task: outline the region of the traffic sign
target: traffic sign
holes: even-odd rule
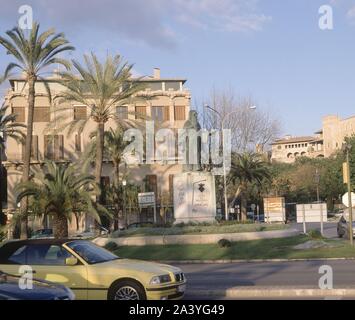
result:
[[[345,193],[342,198],[342,200],[343,204],[347,207],[349,207],[349,200],[348,193]],[[355,205],[355,193],[352,192],[351,194],[352,206],[353,208]]]

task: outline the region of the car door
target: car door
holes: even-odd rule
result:
[[[87,267],[79,261],[77,265],[66,265],[66,259],[72,257],[72,254],[59,244],[40,244],[38,245],[29,245],[27,249],[27,263],[33,268],[34,276],[37,278],[61,284],[72,289],[77,299],[81,300],[82,299],[86,300],[88,296],[87,279]]]

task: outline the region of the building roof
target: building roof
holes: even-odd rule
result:
[[[318,138],[311,136],[299,136],[297,137],[293,137],[278,139],[276,140],[272,143],[273,145],[278,144],[284,144],[300,142],[310,142],[315,140]]]

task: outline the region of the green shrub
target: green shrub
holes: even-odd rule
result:
[[[106,249],[110,251],[113,251],[117,249],[118,247],[117,243],[116,243],[112,241],[111,241],[107,243],[106,243],[104,247]]]
[[[323,237],[320,231],[315,229],[310,230],[307,234],[311,239],[315,239],[315,240],[319,239],[323,239]]]
[[[220,239],[218,242],[218,246],[221,248],[226,248],[231,247],[231,242],[229,240],[225,239]]]

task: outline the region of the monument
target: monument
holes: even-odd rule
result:
[[[215,182],[214,175],[209,172],[202,170],[201,159],[201,140],[199,140],[196,147],[197,157],[197,163],[190,163],[188,160],[184,167],[184,172],[180,174],[174,175],[173,181],[174,199],[174,213],[175,223],[188,222],[211,222],[215,221],[216,211],[216,205]],[[197,113],[194,111],[190,111],[189,118],[184,125],[184,129],[199,131],[201,128],[197,120]],[[186,143],[184,153],[189,161],[189,143]]]

